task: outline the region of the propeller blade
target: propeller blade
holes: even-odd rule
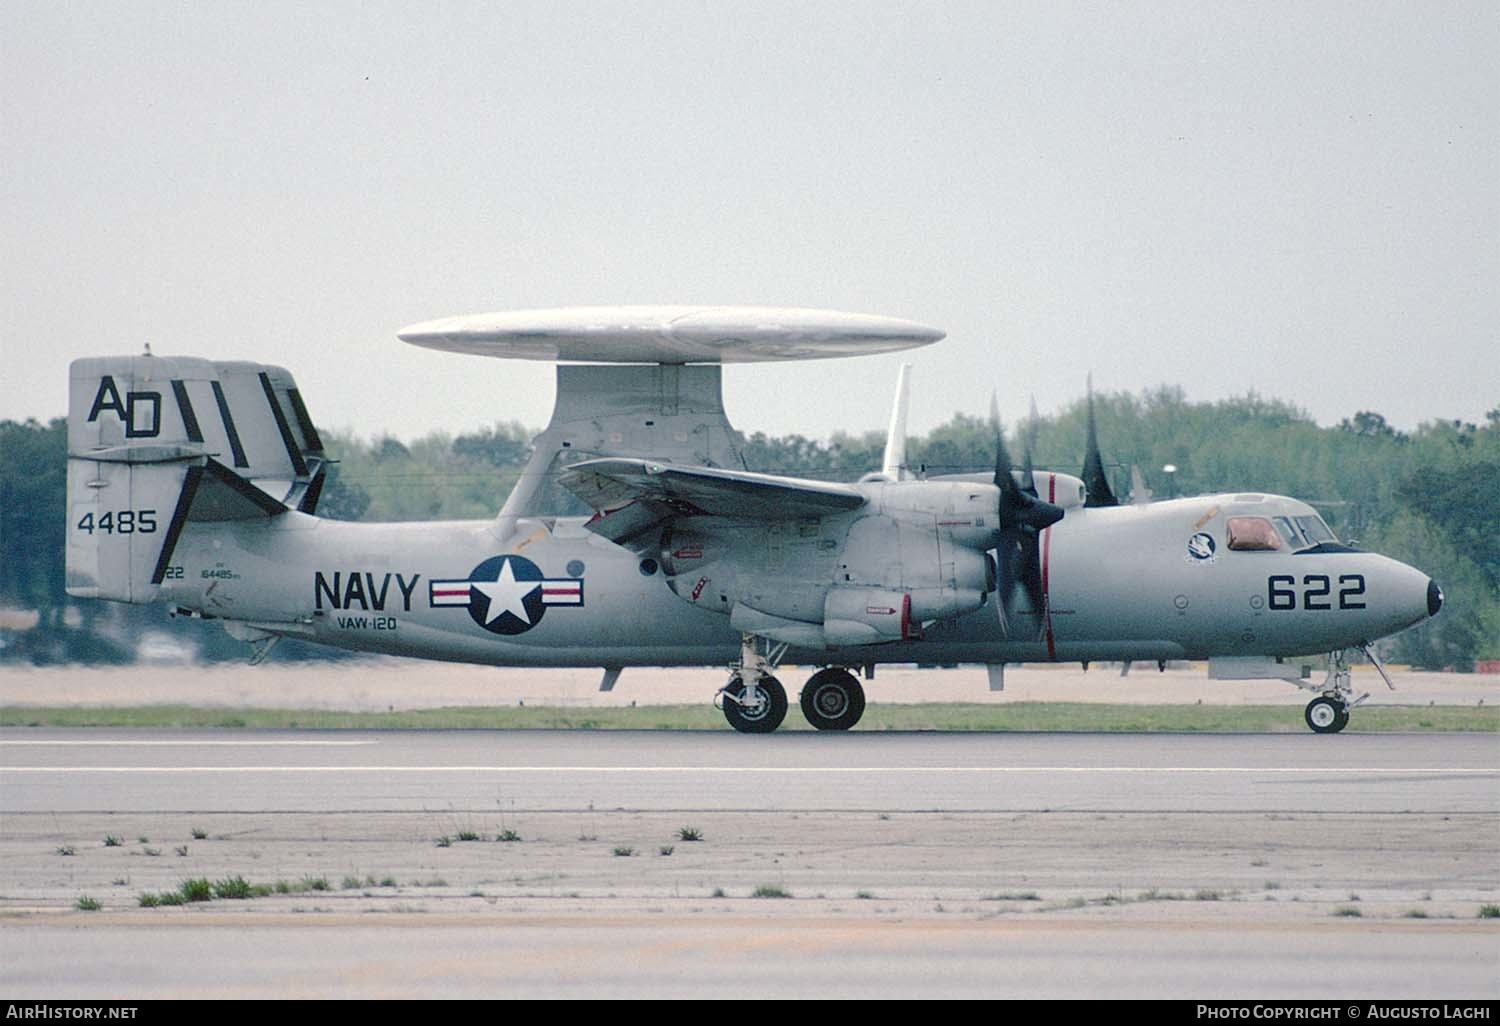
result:
[[[998,491],[998,522],[1002,531],[996,551],[997,616],[1007,636],[1017,636],[1011,625],[1016,593],[1024,590],[1036,622],[1037,637],[1043,631],[1044,603],[1040,562],[1040,532],[1063,518],[1065,510],[1040,499],[1035,488],[1031,453],[1035,426],[1034,401],[1032,420],[1026,437],[1025,487],[1017,484],[1005,443],[995,398],[992,394],[990,416],[996,437],[994,484]]]
[[[1096,422],[1091,379],[1091,374],[1088,382],[1087,405],[1087,427],[1086,454],[1082,474],[1087,494],[1084,506],[1090,508],[1119,506],[1119,502],[1111,488],[1104,469],[1098,443]]]
[[[1038,419],[1038,415],[1034,395],[1030,399],[1030,408],[1024,436],[1024,463],[1022,492],[1033,498],[1039,498],[1035,483],[1033,460]]]
[[[995,435],[995,464],[993,482],[999,491],[999,523],[1002,528],[1010,527],[1020,522],[1018,518],[1026,500],[1016,482],[1012,472],[1012,465],[1004,440],[1004,431],[998,415],[995,398],[992,393],[991,402],[991,420]]]

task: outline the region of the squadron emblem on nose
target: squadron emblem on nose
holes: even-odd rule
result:
[[[1189,540],[1187,546],[1188,554],[1196,560],[1207,560],[1214,556],[1216,549],[1216,543],[1212,535],[1206,532],[1200,532],[1193,535]]]

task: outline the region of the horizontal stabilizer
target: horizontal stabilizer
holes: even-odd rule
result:
[[[634,502],[645,502],[677,515],[703,515],[750,519],[779,520],[797,517],[820,517],[854,509],[866,503],[864,495],[852,486],[712,468],[668,465],[640,459],[608,458],[577,463],[563,472],[559,482],[601,514],[619,510]]]
[[[186,520],[196,522],[222,522],[266,518],[286,513],[289,508],[246,479],[239,476],[211,457],[200,467],[191,468],[184,484],[183,495],[179,501],[187,503]]]

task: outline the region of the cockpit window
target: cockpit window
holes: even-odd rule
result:
[[[1288,549],[1295,550],[1305,547],[1305,543],[1289,517],[1276,517],[1273,522],[1284,544]]]
[[[1337,538],[1319,515],[1295,517],[1297,524],[1306,536],[1310,544],[1315,545],[1327,542],[1336,542]]]
[[[1277,551],[1284,547],[1280,536],[1270,520],[1260,517],[1230,517],[1228,521],[1228,549],[1239,551]]]

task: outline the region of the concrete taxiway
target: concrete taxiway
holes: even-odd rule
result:
[[[1490,735],[1045,735],[498,732],[147,731],[10,729],[0,732],[0,977],[9,994],[76,996],[356,995],[361,996],[981,996],[1500,997],[1500,921],[1477,918],[1482,905],[1500,902],[1500,739]],[[285,893],[181,908],[138,908],[140,894],[239,876]],[[72,911],[80,896],[100,902],[100,912]]]

